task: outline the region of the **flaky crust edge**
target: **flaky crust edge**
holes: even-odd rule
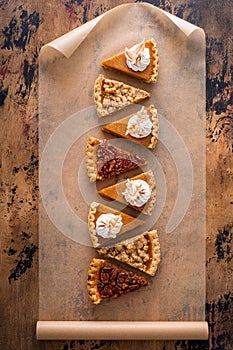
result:
[[[158,138],[158,133],[159,127],[158,118],[157,109],[153,106],[155,105],[151,105],[148,107],[148,111],[151,113],[152,125],[152,136],[150,142],[150,143],[147,148],[152,149],[154,149],[156,145]]]
[[[95,220],[95,216],[97,209],[99,205],[100,204],[96,202],[92,202],[90,206],[89,212],[88,215],[88,226],[89,232],[93,245],[94,248],[98,247],[99,245],[98,239],[96,235]]]
[[[153,44],[152,49],[153,58],[152,73],[150,80],[147,82],[151,83],[155,83],[157,81],[158,77],[158,76],[159,58],[157,44],[155,40],[153,39],[149,39],[151,40],[147,40]]]
[[[88,141],[87,143],[86,152],[86,166],[87,172],[90,182],[94,182],[98,179],[100,180],[103,178],[97,175],[97,164],[96,151],[98,146],[101,141],[101,140],[98,139],[91,136]]]
[[[148,233],[151,240],[152,248],[152,261],[149,269],[146,271],[145,272],[152,276],[154,276],[156,272],[161,259],[160,244],[158,234],[156,229],[148,232],[147,231],[147,235]]]
[[[110,113],[106,110],[108,109],[103,108],[103,106],[101,100],[102,99],[101,95],[102,91],[101,92],[102,86],[102,82],[104,78],[105,77],[101,74],[99,74],[99,75],[95,81],[94,88],[94,100],[98,116],[98,117],[102,117],[107,115]]]
[[[100,268],[102,267],[105,261],[106,260],[101,259],[93,258],[89,266],[88,275],[87,288],[91,301],[95,304],[99,304],[101,301],[102,300],[99,294],[97,285],[99,272]]]
[[[147,173],[146,171],[147,181],[149,185],[152,189],[151,196],[149,201],[145,206],[142,211],[143,214],[147,215],[151,215],[156,201],[156,184],[153,172],[154,171],[150,170]]]

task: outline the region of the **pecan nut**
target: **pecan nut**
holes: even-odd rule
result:
[[[122,270],[122,269],[115,266],[110,265],[107,264],[101,268],[99,272],[99,280],[97,285],[99,293],[102,299],[111,298],[116,298],[123,294],[133,291],[143,286],[148,285],[148,281],[145,278],[138,276],[131,271]]]
[[[140,164],[145,163],[145,159],[137,154],[131,154],[127,152],[121,150],[112,145],[109,144],[107,140],[102,140],[98,147],[96,154],[97,158],[97,171],[99,176],[106,179],[116,175],[118,175],[128,169],[132,169],[136,167]]]

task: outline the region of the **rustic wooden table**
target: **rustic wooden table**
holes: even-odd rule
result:
[[[1,48],[0,87],[1,139],[1,256],[1,336],[0,345],[1,349],[15,350],[56,349],[135,349],[135,342],[107,341],[65,341],[59,342],[37,341],[35,335],[35,325],[38,318],[38,57],[40,49],[44,44],[116,6],[126,2],[119,0],[108,1],[68,0],[32,1],[2,0],[0,4],[1,20],[0,42]],[[147,342],[139,343],[138,347],[143,346],[149,349],[199,350],[203,349],[228,350],[233,348],[232,322],[233,310],[232,270],[233,194],[233,92],[231,84],[233,59],[232,50],[232,31],[233,5],[232,0],[153,0],[148,2],[191,22],[203,28],[206,34],[206,74],[206,134],[207,156],[206,162],[207,180],[206,196],[207,200],[206,253],[206,319],[209,324],[209,341],[203,341]]]

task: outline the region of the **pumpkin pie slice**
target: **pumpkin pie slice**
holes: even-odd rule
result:
[[[119,81],[109,79],[100,74],[95,82],[94,89],[94,100],[96,107],[98,116],[101,117],[108,115],[125,107],[131,104],[139,103],[150,96],[148,92],[135,87],[131,86]]]
[[[102,61],[103,67],[110,69],[116,70],[124,73],[132,77],[139,79],[148,83],[153,83],[157,82],[159,61],[158,50],[156,42],[152,37],[152,39],[141,42],[128,49],[127,48],[123,51],[113,56]]]
[[[106,140],[101,140],[94,137],[90,137],[87,144],[86,151],[86,163],[87,173],[91,182],[98,180],[104,180],[123,173],[132,169],[145,165],[147,160],[138,154],[133,154],[112,145]]]
[[[117,136],[125,138],[140,144],[150,149],[155,148],[158,138],[158,120],[157,109],[152,105],[148,106],[150,107],[145,108],[144,106],[137,112],[111,123],[107,124],[102,127],[102,130]]]
[[[97,192],[104,197],[123,203],[147,215],[151,215],[156,199],[156,188],[155,179],[152,170],[149,171],[127,179],[110,186],[103,188]]]
[[[96,250],[99,254],[106,258],[112,258],[122,262],[130,265],[135,268],[140,270],[152,276],[154,276],[160,262],[160,245],[157,230],[153,230],[144,233],[138,236],[121,242],[111,247],[100,248]]]
[[[87,287],[90,299],[95,304],[99,304],[102,300],[115,299],[123,295],[137,290],[149,284],[148,279],[133,272],[125,269],[112,262],[102,259],[93,258],[90,264],[88,272],[88,276]]]
[[[136,228],[145,223],[145,221],[141,220],[117,210],[97,202],[92,202],[90,206],[88,217],[88,224],[89,232],[94,248],[102,245],[108,243],[114,239],[127,232]]]

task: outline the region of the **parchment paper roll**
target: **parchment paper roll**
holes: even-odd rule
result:
[[[89,339],[116,340],[118,339],[123,340],[170,340],[176,340],[180,339],[184,340],[188,339],[197,340],[203,340],[208,339],[208,326],[207,322],[151,322],[105,321],[37,321],[37,340],[57,340],[80,339],[85,340]]]

